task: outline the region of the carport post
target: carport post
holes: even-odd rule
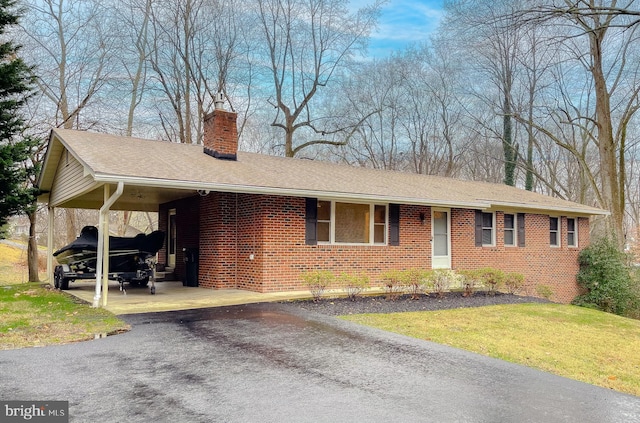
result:
[[[47,280],[51,285],[54,280],[53,277],[53,241],[54,235],[55,213],[55,208],[48,206],[48,214],[47,253]]]
[[[104,297],[102,303],[102,307],[107,305],[108,282],[109,264],[109,250],[108,215],[111,207],[123,193],[124,186],[124,182],[118,182],[116,192],[109,198],[109,185],[104,184],[104,195],[105,201],[103,205],[100,209],[99,218],[98,243],[97,247],[96,280],[95,294],[93,302],[93,307],[99,307],[101,295],[101,282],[103,282]],[[107,232],[105,236],[105,229]],[[107,222],[105,225],[105,219]]]

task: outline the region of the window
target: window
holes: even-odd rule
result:
[[[557,217],[550,217],[550,246],[558,247],[560,246],[559,225],[559,218]]]
[[[494,213],[486,213],[482,212],[482,246],[494,246]]]
[[[516,215],[512,214],[504,214],[504,246],[516,246]]]
[[[385,244],[387,231],[387,206],[383,205],[337,202],[338,201],[318,200],[317,205],[317,242],[324,243],[367,244]]]
[[[490,246],[495,246],[495,217],[493,212],[484,212],[481,210],[475,210],[475,247]]]
[[[317,242],[330,242],[330,231],[331,209],[331,201],[318,201],[317,220]]]
[[[577,247],[578,245],[577,222],[577,218],[567,218],[567,243],[569,247]]]

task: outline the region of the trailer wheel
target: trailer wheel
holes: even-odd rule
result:
[[[54,270],[54,285],[55,289],[60,289],[62,274],[62,267],[60,266],[56,266]]]

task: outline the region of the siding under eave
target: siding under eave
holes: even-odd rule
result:
[[[99,184],[95,182],[91,175],[85,175],[83,165],[65,150],[62,155],[57,167],[50,195],[49,204],[55,207],[73,198],[93,189]]]

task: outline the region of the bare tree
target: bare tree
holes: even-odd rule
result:
[[[41,97],[33,101],[31,113],[38,120],[31,118],[31,124],[37,132],[51,126],[67,128],[87,128],[98,124],[98,113],[94,114],[85,111],[94,103],[98,103],[101,91],[107,82],[113,62],[114,32],[110,26],[112,22],[107,10],[101,2],[89,0],[50,0],[36,1],[28,0],[27,4],[28,10],[23,19],[21,27],[24,34],[25,56],[29,62],[36,63],[37,83]],[[76,214],[74,210],[67,210],[66,219],[67,240],[73,240],[78,233]]]
[[[502,122],[500,135],[502,143],[504,170],[504,183],[513,187],[516,183],[516,168],[518,153],[513,120],[513,93],[518,64],[517,60],[522,33],[521,28],[509,22],[503,22],[510,13],[520,5],[520,1],[507,0],[490,2],[479,0],[454,0],[447,3],[447,25],[453,33],[457,42],[465,45],[467,54],[475,60],[477,70],[491,81],[500,96],[477,94],[489,101],[488,105],[495,108]]]
[[[315,134],[342,133],[342,128],[328,128],[318,123],[319,115],[328,111],[318,109],[316,97],[319,91],[332,81],[342,69],[348,67],[350,57],[362,48],[377,18],[379,2],[356,13],[349,13],[346,0],[258,0],[260,25],[263,32],[265,57],[273,86],[273,95],[268,102],[277,110],[271,125],[284,130],[284,152],[287,157],[293,157],[303,149],[315,145],[344,145],[347,140],[310,139],[299,144],[294,145],[294,134],[304,128]]]
[[[570,32],[561,34],[556,40],[574,52],[573,60],[583,65],[585,74],[589,76],[595,103],[592,109],[580,110],[580,115],[565,123],[569,125],[577,125],[587,131],[590,124],[594,123],[591,140],[598,149],[599,169],[598,180],[594,182],[594,189],[598,192],[599,204],[610,211],[609,231],[616,236],[621,247],[625,240],[624,221],[626,204],[625,191],[626,172],[625,157],[628,127],[639,107],[638,96],[640,85],[636,82],[640,64],[637,58],[637,17],[640,13],[632,8],[636,1],[630,0],[624,2],[596,0],[564,0],[561,5],[547,4],[518,13],[523,21],[552,23],[568,27]],[[566,144],[559,142],[560,147],[567,148]]]

